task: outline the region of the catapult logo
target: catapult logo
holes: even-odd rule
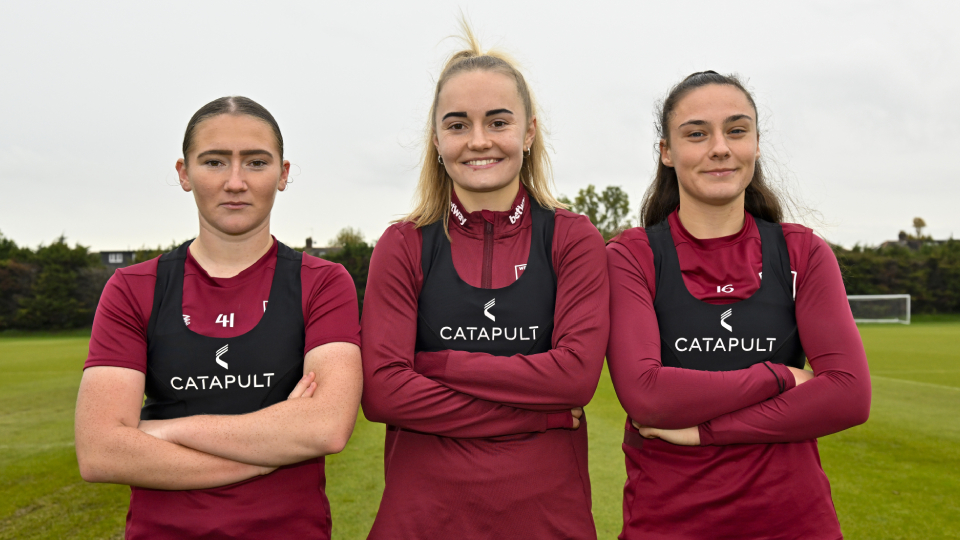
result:
[[[537,331],[540,326],[510,327],[499,327],[495,326],[489,327],[459,327],[443,326],[439,333],[442,340],[449,341],[479,341],[483,340],[494,341],[501,339],[526,341],[537,339]],[[489,311],[497,304],[495,298],[487,302],[483,308],[483,316],[496,323],[496,316]]]
[[[737,351],[750,352],[772,352],[777,338],[773,337],[759,338],[761,337],[743,338],[731,337],[727,338],[719,337],[680,337],[675,342],[674,347],[677,352],[697,351],[702,352],[733,352]],[[732,307],[722,313],[720,319],[721,326],[729,332],[733,332],[732,325],[726,322],[732,315]]]
[[[170,379],[171,388],[179,391],[190,390],[227,390],[233,385],[242,389],[253,388],[269,388],[276,373],[263,373],[259,374],[227,374],[222,379],[216,375],[175,376]],[[229,352],[229,343],[220,348],[215,353],[215,362],[224,369],[230,368],[228,364],[222,357]]]
[[[732,308],[726,311],[721,315],[720,322],[721,326],[732,333],[732,326],[725,321],[732,316]]]
[[[229,348],[229,343],[217,350],[215,354],[216,363],[225,369],[228,369],[228,363],[221,359],[222,356],[228,352]]]

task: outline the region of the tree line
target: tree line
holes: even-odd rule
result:
[[[857,246],[848,250],[837,246],[833,248],[841,268],[847,293],[851,295],[872,294],[911,294],[911,313],[960,313],[960,241],[952,239],[937,243],[928,238],[921,238],[913,244],[917,249],[899,245],[891,245],[880,247],[865,247]]]
[[[77,243],[71,248],[62,236],[52,243],[34,250],[19,246],[0,232],[0,329],[63,329],[90,326],[101,293],[112,272],[101,264],[99,256]],[[875,247],[833,248],[840,264],[848,294],[911,294],[913,313],[960,313],[960,241],[935,242],[919,235],[922,223],[916,222],[918,237],[908,236],[906,245]],[[624,229],[635,225],[637,216],[631,216],[628,195],[618,186],[609,186],[600,192],[591,184],[580,191],[573,200],[561,196],[561,201],[571,206],[572,211],[586,215],[607,241]],[[367,242],[359,230],[348,227],[341,230],[329,244],[337,249],[326,252],[323,258],[343,265],[353,278],[362,311],[369,264],[375,242]],[[175,248],[180,243],[173,242],[169,246],[137,250],[135,261],[145,261]]]

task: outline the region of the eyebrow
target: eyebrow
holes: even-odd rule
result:
[[[228,150],[211,149],[200,153],[197,157],[198,159],[208,155],[227,156],[233,155],[233,151]],[[266,155],[272,157],[274,156],[270,151],[261,149],[254,149],[250,150],[241,150],[239,153],[240,156],[260,155]]]
[[[499,114],[513,114],[513,112],[508,109],[504,108],[488,110],[485,114],[486,117],[493,116]],[[450,117],[463,118],[467,118],[468,116],[466,112],[450,112],[443,116],[442,121],[443,121]]]
[[[724,124],[733,122],[744,119],[751,120],[753,118],[745,114],[736,114],[730,116],[723,121]],[[698,126],[707,125],[708,122],[701,120],[691,120],[681,124],[677,127],[682,127],[686,125],[694,125]]]

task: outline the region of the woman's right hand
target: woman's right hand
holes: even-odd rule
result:
[[[571,413],[573,418],[573,425],[571,429],[576,430],[580,427],[580,419],[583,415],[583,407],[578,407],[571,409]]]
[[[802,369],[793,368],[788,366],[788,368],[794,376],[796,386],[798,386],[805,382],[811,380],[814,376],[813,372]]]

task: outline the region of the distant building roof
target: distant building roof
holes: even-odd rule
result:
[[[312,237],[308,237],[306,240],[306,245],[303,252],[316,257],[322,257],[326,255],[340,251],[343,248],[334,246],[328,247],[314,247]]]
[[[115,269],[128,266],[136,262],[136,252],[132,251],[103,251],[99,252],[101,263],[105,266]]]

